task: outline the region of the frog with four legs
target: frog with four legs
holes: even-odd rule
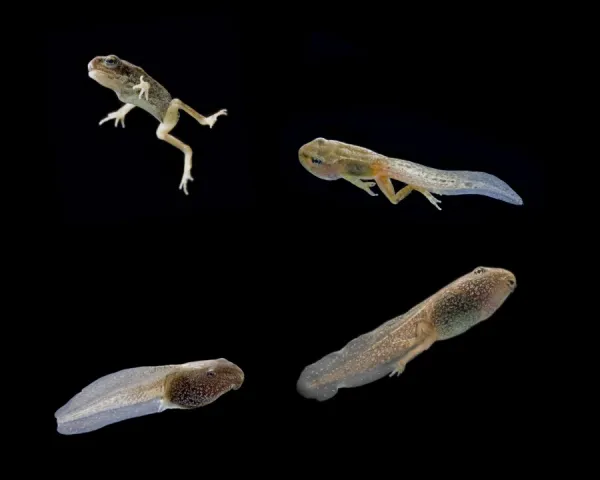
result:
[[[154,116],[160,123],[156,131],[157,138],[174,146],[184,153],[184,165],[182,178],[179,187],[187,196],[188,192],[188,182],[194,180],[191,175],[193,151],[191,147],[170,134],[171,130],[177,125],[179,118],[179,110],[182,110],[194,118],[202,125],[213,127],[218,117],[222,115],[227,115],[227,110],[223,109],[207,117],[200,114],[191,107],[177,98],[173,98],[167,89],[149,75],[141,68],[114,55],[97,56],[88,63],[88,75],[101,85],[114,91],[119,99],[124,105],[100,121],[100,125],[110,120],[115,120],[115,127],[120,122],[125,127],[125,117],[134,107],[139,107]]]

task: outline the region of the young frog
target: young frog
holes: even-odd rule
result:
[[[101,85],[114,91],[119,99],[124,105],[100,121],[100,125],[109,120],[115,120],[115,127],[120,122],[125,127],[124,121],[126,114],[136,107],[141,108],[155,117],[160,123],[156,131],[157,138],[174,146],[184,153],[184,163],[183,174],[179,187],[188,196],[188,182],[193,180],[192,174],[192,148],[170,134],[171,130],[175,127],[179,119],[179,110],[182,110],[194,118],[202,125],[213,127],[218,117],[222,115],[227,115],[227,110],[223,109],[208,117],[203,116],[177,98],[173,98],[166,88],[149,75],[141,68],[114,55],[96,57],[89,62],[88,69],[89,76]]]
[[[440,211],[439,201],[432,193],[443,195],[457,195],[474,194],[483,195],[517,205],[523,205],[523,200],[507,184],[495,176],[484,172],[458,171],[439,170],[405,160],[387,157],[365,148],[333,140],[328,140],[320,137],[302,146],[299,150],[299,162],[311,173],[320,179],[331,180],[344,179],[373,196],[378,195],[370,189],[377,185],[391,203],[395,205],[414,190],[420,192]],[[391,179],[406,183],[405,187],[395,193]]]

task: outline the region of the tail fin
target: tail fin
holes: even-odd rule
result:
[[[155,398],[146,401],[138,402],[134,400],[129,400],[108,405],[101,407],[97,407],[71,415],[61,416],[57,416],[57,432],[64,435],[69,435],[80,434],[90,432],[121,421],[134,418],[157,413],[163,411],[163,406],[161,398]]]
[[[159,385],[161,380],[177,366],[161,366],[137,367],[122,370],[103,376],[91,383],[55,412],[58,433],[71,434],[88,432],[125,419],[155,413],[161,411],[162,405],[162,390]]]
[[[299,394],[306,398],[315,399],[319,401],[324,401],[329,399],[336,395],[338,390],[338,381],[324,381],[324,377],[334,369],[343,360],[342,355],[338,352],[333,352],[314,363],[306,367],[301,373],[297,381],[296,387]]]
[[[444,195],[458,195],[473,194],[486,196],[509,203],[517,205],[522,205],[523,201],[519,195],[506,183],[494,175],[483,172],[463,171],[448,171],[456,176],[458,188],[449,189],[447,190],[442,189],[433,193],[438,193]]]

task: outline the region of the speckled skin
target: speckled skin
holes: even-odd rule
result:
[[[237,390],[244,383],[244,373],[238,366],[222,358],[174,365],[129,368],[104,376],[93,382],[56,411],[57,431],[62,434],[69,435],[90,432],[114,423],[137,417],[161,412],[168,409],[191,409],[208,405],[230,390]]]
[[[180,150],[184,155],[184,168],[179,188],[188,196],[188,182],[195,180],[191,175],[193,151],[191,147],[170,134],[171,130],[177,125],[180,117],[179,109],[185,111],[202,125],[213,127],[218,117],[222,115],[227,115],[227,110],[223,109],[208,117],[201,115],[191,107],[177,98],[173,98],[166,88],[149,75],[141,68],[114,55],[97,56],[88,63],[88,75],[101,85],[114,91],[124,105],[119,109],[100,121],[100,125],[109,120],[115,120],[115,127],[120,122],[125,128],[125,117],[134,107],[139,107],[154,116],[160,123],[156,131],[156,135],[159,139],[167,142]]]
[[[322,401],[333,397],[340,388],[352,388],[370,383],[388,375],[401,374],[408,362],[440,340],[452,338],[466,331],[492,315],[516,288],[516,278],[510,271],[501,268],[479,267],[454,281],[414,307],[406,313],[388,321],[372,331],[357,337],[340,350],[332,353],[304,369],[297,382],[297,391],[305,397]]]
[[[301,147],[298,153],[300,162],[305,169],[320,179],[331,181],[341,179],[346,180],[373,196],[378,196],[370,188],[377,185],[391,203],[396,204],[403,199],[414,190],[421,193],[439,210],[441,201],[433,197],[432,193],[443,195],[459,195],[472,194],[483,195],[517,205],[522,205],[524,201],[504,182],[491,174],[480,172],[439,170],[405,160],[390,158],[365,148],[319,137]],[[407,184],[400,192],[395,192],[391,179]],[[376,180],[374,182],[364,180]]]
[[[141,68],[113,55],[107,56],[98,56],[91,60],[88,65],[89,76],[105,87],[114,91],[121,102],[134,105],[146,111],[152,115],[160,122],[164,120],[168,109],[173,99],[171,95],[166,88],[149,75]],[[148,100],[137,90],[132,88],[139,83],[141,77],[151,85],[148,91]],[[115,63],[107,63],[107,59],[111,59]]]
[[[221,358],[217,364],[210,368],[186,369],[170,374],[167,378],[165,384],[165,401],[180,408],[191,409],[207,405],[215,401],[222,395],[232,389],[236,390],[241,386],[244,380],[244,373],[239,367]]]

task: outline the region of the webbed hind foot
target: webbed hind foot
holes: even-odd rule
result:
[[[441,200],[437,199],[428,191],[421,188],[415,187],[413,188],[418,191],[424,195],[438,210],[442,210],[440,206],[437,204],[441,203]]]
[[[389,377],[392,377],[396,375],[400,376],[403,372],[406,366],[404,362],[400,361],[398,362],[397,362],[395,367],[393,371],[389,374]]]

